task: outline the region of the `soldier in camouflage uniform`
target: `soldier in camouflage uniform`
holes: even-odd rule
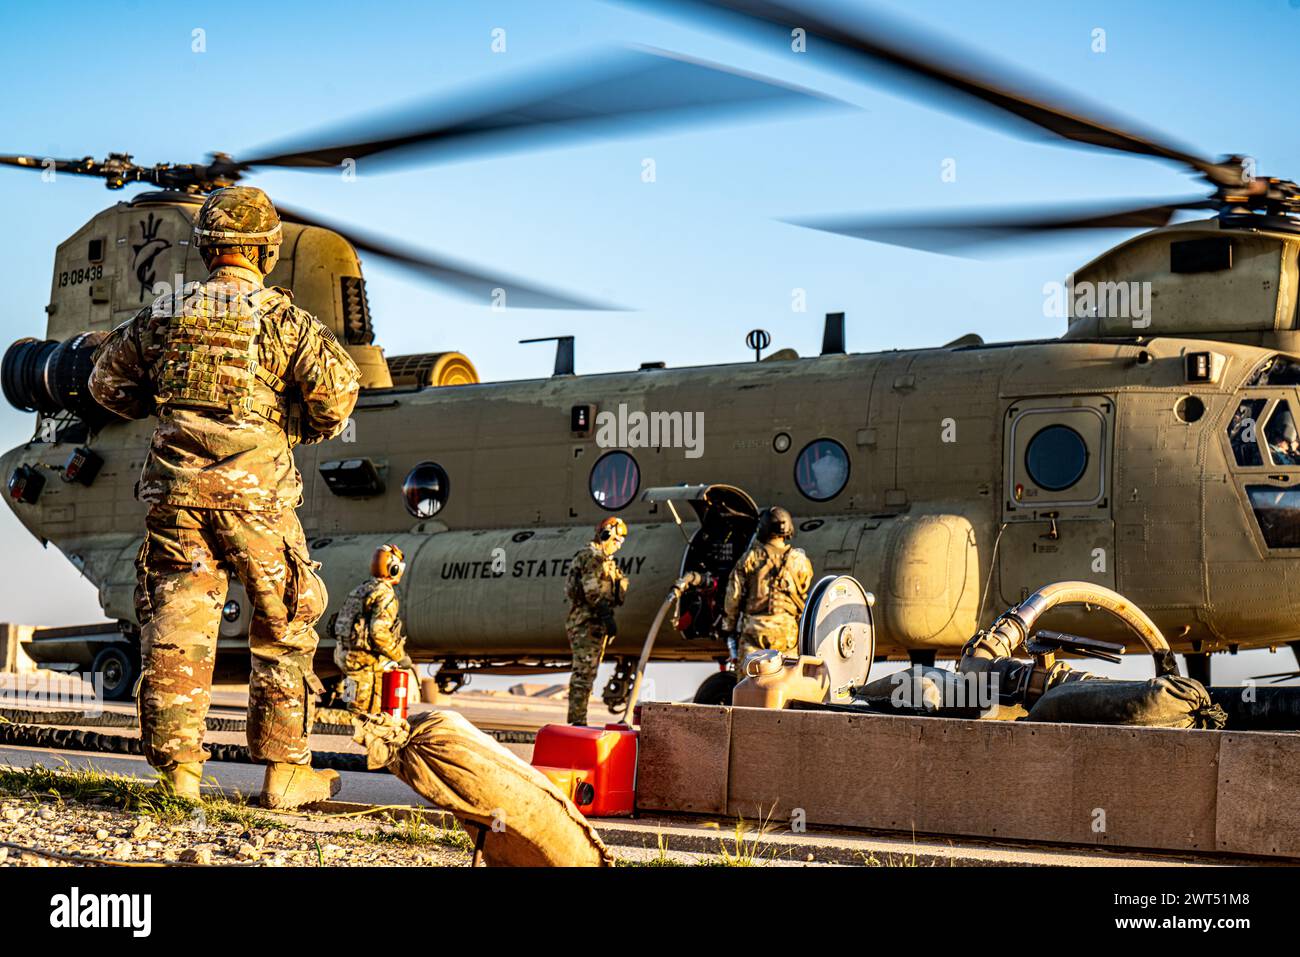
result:
[[[738,678],[744,678],[743,666],[747,656],[761,649],[776,649],[788,656],[797,656],[799,618],[805,606],[813,575],[813,567],[803,551],[789,545],[794,533],[793,519],[788,511],[780,507],[772,507],[761,512],[755,539],[730,574],[725,596],[722,630],[735,641]]]
[[[377,714],[382,709],[382,672],[393,667],[410,667],[398,618],[398,600],[394,588],[406,569],[403,553],[396,545],[386,544],[377,548],[371,562],[371,576],[351,591],[339,612],[334,625],[335,648],[334,659],[343,675],[342,700],[350,712]]]
[[[588,704],[595,678],[607,645],[617,634],[614,609],[622,604],[626,596],[627,579],[613,557],[626,539],[627,527],[621,518],[609,517],[598,524],[594,540],[574,557],[566,578],[566,594],[571,606],[566,622],[566,634],[573,651],[572,675],[569,686],[568,722],[574,725],[586,725]]]
[[[307,731],[312,725],[313,695],[322,689],[311,667],[318,636],[313,628],[327,604],[295,512],[303,487],[291,448],[328,439],[343,431],[358,395],[359,371],[328,328],[293,303],[289,292],[262,283],[278,258],[281,230],[278,214],[262,190],[235,186],[211,193],[197,216],[194,239],[210,272],[208,279],[161,297],[110,333],[97,351],[89,390],[101,405],[125,419],[158,418],[136,493],[148,506],[146,536],[137,560],[137,604],[144,668],[139,697],[143,753],[176,793],[196,799],[204,759],[203,741],[220,616],[231,572],[241,581],[253,605],[247,739],[254,758],[267,764],[262,800],[269,807],[295,807],[327,798],[338,789],[337,773],[311,770]]]

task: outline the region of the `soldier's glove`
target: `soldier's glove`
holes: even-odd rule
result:
[[[730,659],[736,662],[737,671],[742,663],[738,660],[740,644],[740,637],[738,633],[734,631],[724,631],[721,636],[728,649]]]
[[[617,625],[614,615],[612,611],[605,614],[599,619],[607,638],[610,639],[617,637]]]
[[[401,670],[414,671],[415,669],[415,665],[409,657],[409,655],[404,655],[398,662],[398,666]]]

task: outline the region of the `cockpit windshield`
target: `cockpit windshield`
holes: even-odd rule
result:
[[[1270,416],[1264,431],[1266,441],[1272,463],[1281,466],[1291,466],[1300,465],[1300,435],[1297,431],[1296,424],[1287,400],[1280,400]]]
[[[1245,467],[1259,466],[1263,464],[1262,458],[1257,440],[1257,421],[1268,400],[1262,399],[1243,399],[1228,427],[1228,435],[1237,465]]]
[[[1272,386],[1293,386],[1300,385],[1300,359],[1278,354],[1266,359],[1255,371],[1243,385],[1249,387]]]

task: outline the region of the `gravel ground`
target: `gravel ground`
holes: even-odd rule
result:
[[[465,834],[422,823],[398,823],[351,818],[333,819],[320,815],[280,815],[229,805],[194,808],[190,819],[171,823],[155,816],[38,796],[0,796],[0,866],[55,866],[64,864],[145,865],[184,864],[226,866],[468,866],[469,856]]]

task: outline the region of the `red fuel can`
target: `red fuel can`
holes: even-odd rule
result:
[[[531,763],[573,801],[580,812],[589,817],[631,816],[635,805],[635,783],[638,740],[636,731],[624,725],[608,725],[604,728],[561,725],[546,725],[538,731]]]
[[[399,668],[384,670],[382,682],[382,713],[404,720],[408,717],[408,698],[409,672]]]

